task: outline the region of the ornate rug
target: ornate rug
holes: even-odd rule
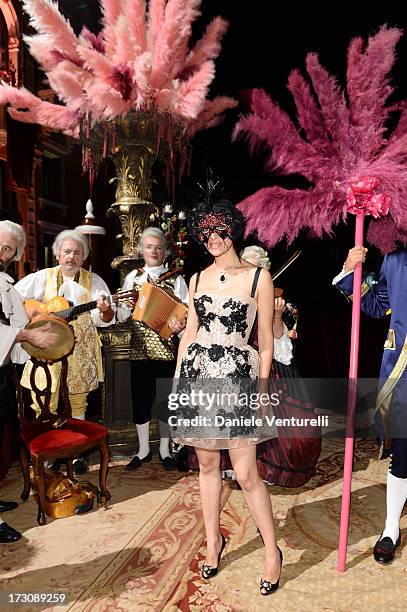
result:
[[[42,609],[62,611],[131,610],[161,610],[187,570],[204,539],[204,528],[201,514],[198,478],[194,475],[184,476],[178,473],[167,472],[157,463],[146,464],[135,473],[125,471],[123,466],[117,465],[109,471],[108,484],[112,497],[112,505],[106,510],[102,508],[85,514],[57,520],[49,518],[46,527],[36,526],[36,503],[33,497],[16,510],[8,513],[6,520],[25,535],[23,540],[11,545],[2,545],[0,551],[0,591],[13,592],[65,592],[69,597],[70,605],[60,607],[24,607],[25,612]],[[0,498],[18,500],[21,489],[21,479],[18,469],[14,467],[0,490]],[[222,495],[222,507],[231,491],[225,484]],[[86,478],[97,483],[97,473],[92,471]]]
[[[200,580],[199,565],[205,554],[204,544],[199,550],[190,567],[165,607],[165,612],[204,610],[210,612],[252,611],[276,609],[293,612],[371,612],[378,609],[405,610],[407,594],[407,551],[403,550],[406,541],[407,515],[402,518],[402,543],[394,563],[386,568],[379,565],[372,559],[372,548],[383,527],[385,508],[385,484],[388,461],[377,461],[378,447],[374,441],[356,441],[347,569],[343,575],[336,570],[342,481],[340,477],[343,467],[343,440],[323,440],[323,450],[316,475],[306,486],[296,489],[285,489],[275,486],[269,487],[274,511],[278,542],[284,554],[283,568],[279,591],[268,597],[261,596],[258,588],[264,556],[264,548],[240,491],[232,491],[221,515],[221,528],[228,540],[220,572],[210,582]]]
[[[198,480],[195,474],[187,475],[164,471],[159,462],[145,464],[136,472],[126,472],[123,465],[115,464],[109,472],[109,488],[112,494],[112,503],[108,510],[100,509],[86,514],[58,520],[50,519],[45,527],[36,526],[36,502],[31,498],[5,518],[25,535],[22,541],[0,547],[0,591],[67,592],[71,603],[62,607],[24,607],[24,612],[39,610],[102,612],[127,611],[253,611],[280,608],[288,611],[361,612],[386,607],[404,611],[407,594],[407,555],[405,551],[407,516],[402,519],[402,542],[395,561],[390,567],[381,567],[372,560],[371,550],[383,526],[385,507],[385,484],[388,461],[377,461],[378,448],[374,440],[356,442],[347,572],[339,574],[336,569],[343,461],[343,441],[325,440],[316,476],[306,486],[296,489],[269,488],[274,510],[279,544],[284,554],[281,589],[270,597],[261,597],[258,589],[264,551],[260,537],[248,511],[243,496],[234,483],[225,483],[222,498],[221,528],[228,540],[219,575],[205,583],[200,577],[200,564],[204,557],[204,531],[200,508]],[[17,467],[13,467],[0,489],[0,498],[18,500],[21,489],[21,478]],[[97,474],[92,472],[85,477],[96,483]]]

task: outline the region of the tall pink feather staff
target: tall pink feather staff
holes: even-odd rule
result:
[[[253,153],[260,145],[269,149],[266,167],[282,174],[300,174],[308,180],[310,187],[306,189],[285,189],[278,186],[263,188],[240,203],[239,207],[245,215],[247,235],[255,231],[262,242],[271,247],[284,238],[291,244],[302,228],[309,228],[319,237],[330,233],[333,225],[346,218],[348,213],[356,214],[355,246],[363,244],[365,214],[372,216],[366,239],[385,253],[394,249],[397,239],[407,243],[407,100],[392,108],[385,105],[393,89],[388,78],[395,61],[395,47],[402,34],[399,29],[382,27],[378,33],[370,38],[365,48],[362,38],[353,39],[348,50],[346,97],[336,80],[321,65],[316,54],[310,53],[305,60],[310,83],[295,69],[289,76],[288,85],[297,109],[296,125],[282,109],[261,90],[254,90],[252,97],[252,113],[240,120],[235,128],[234,137],[245,136]],[[339,547],[338,571],[345,570],[350,505],[354,433],[353,424],[356,397],[361,291],[361,265],[355,271],[354,278],[348,408]],[[400,114],[398,123],[391,135],[386,133],[386,121],[394,111]]]
[[[351,496],[351,487],[354,441],[354,418],[356,403],[360,325],[362,265],[358,264],[354,272],[353,287],[352,321],[351,334],[347,420],[344,460],[344,473],[342,493],[340,530],[339,535],[338,560],[338,571],[345,571]],[[362,246],[363,244],[365,214],[370,214],[376,218],[387,215],[389,211],[390,200],[387,194],[376,194],[375,189],[380,181],[367,177],[365,177],[349,187],[347,196],[348,212],[356,214],[355,233],[355,246]]]

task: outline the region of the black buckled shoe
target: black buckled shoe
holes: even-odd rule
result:
[[[283,560],[283,554],[280,548],[278,547],[279,552],[280,556],[280,574],[278,579],[275,583],[271,583],[270,581],[263,579],[260,582],[260,594],[264,596],[270,595],[277,591],[279,587],[279,583],[281,575],[281,571]]]
[[[220,551],[218,555],[218,562],[216,567],[214,568],[206,563],[202,564],[201,575],[203,579],[207,580],[217,575],[219,567],[221,556],[224,549],[226,545],[226,540],[223,535],[222,533],[221,535],[222,543]]]
[[[151,450],[150,450],[147,456],[141,459],[136,455],[127,465],[126,468],[127,471],[133,471],[141,467],[142,464],[145,463],[150,462],[152,459],[152,454]]]
[[[0,524],[0,543],[11,543],[19,540],[22,536],[22,534],[8,524],[4,522]]]
[[[84,459],[83,458],[79,458],[73,461],[73,470],[76,475],[83,475],[87,473],[88,469],[87,465]]]
[[[176,469],[176,462],[172,457],[168,456],[164,458],[161,457],[160,453],[158,453],[159,459],[163,465],[164,469],[168,471],[170,471]]]
[[[18,503],[13,501],[8,501],[0,500],[0,513],[2,513],[16,509],[18,507]]]
[[[386,564],[393,561],[395,557],[395,552],[396,548],[400,545],[401,540],[400,531],[398,538],[395,544],[391,538],[387,537],[382,538],[377,541],[374,547],[373,554],[375,561],[381,564]]]

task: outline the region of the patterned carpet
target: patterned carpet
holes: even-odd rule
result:
[[[196,476],[165,472],[158,462],[146,464],[136,473],[126,472],[120,464],[113,465],[108,476],[113,503],[107,510],[99,509],[83,515],[57,520],[50,519],[45,527],[36,526],[36,503],[32,498],[7,516],[7,521],[24,533],[24,539],[13,545],[2,545],[0,551],[0,591],[62,591],[69,593],[70,603],[63,607],[17,607],[27,612],[40,609],[97,612],[162,610],[166,612],[203,610],[220,612],[283,609],[287,611],[362,612],[389,607],[393,610],[404,610],[407,593],[406,515],[401,519],[404,536],[395,562],[390,567],[381,567],[372,560],[371,550],[383,526],[387,461],[377,461],[377,445],[370,441],[358,441],[356,445],[347,572],[340,574],[336,570],[343,448],[342,441],[325,440],[316,476],[306,486],[296,489],[269,488],[274,508],[279,544],[284,554],[281,589],[271,597],[262,597],[258,590],[264,552],[260,537],[246,507],[242,493],[231,483],[225,484],[222,497],[221,528],[228,540],[219,575],[207,583],[200,580],[199,569],[204,553],[204,531],[200,510],[198,482]],[[0,489],[1,499],[18,499],[21,488],[20,474],[15,466]],[[97,482],[93,471],[89,479]]]

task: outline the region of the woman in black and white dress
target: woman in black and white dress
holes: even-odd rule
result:
[[[273,357],[273,332],[272,328],[274,297],[273,283],[268,273],[240,259],[233,245],[243,233],[243,216],[229,201],[222,200],[214,204],[200,203],[189,216],[188,224],[190,236],[202,243],[215,260],[202,273],[192,276],[189,291],[189,311],[187,325],[179,347],[176,375],[177,388],[182,392],[191,392],[204,379],[209,390],[214,391],[219,383],[221,389],[242,389],[246,392],[254,388],[259,392],[268,392],[268,383]],[[234,471],[246,498],[247,503],[264,541],[266,556],[260,590],[261,595],[269,595],[278,589],[283,555],[277,545],[270,498],[265,486],[258,473],[256,459],[256,444],[276,434],[270,428],[238,426],[227,422],[249,412],[239,404],[227,405],[223,403],[191,405],[179,412],[187,417],[224,415],[226,424],[214,425],[214,418],[209,424],[193,428],[179,426],[174,433],[175,442],[194,445],[199,460],[201,497],[207,540],[207,553],[201,576],[206,579],[216,575],[225,540],[219,531],[221,482],[220,463],[220,448],[228,449]],[[249,336],[257,314],[259,351],[249,345]],[[226,388],[220,383],[221,379],[225,380]]]

